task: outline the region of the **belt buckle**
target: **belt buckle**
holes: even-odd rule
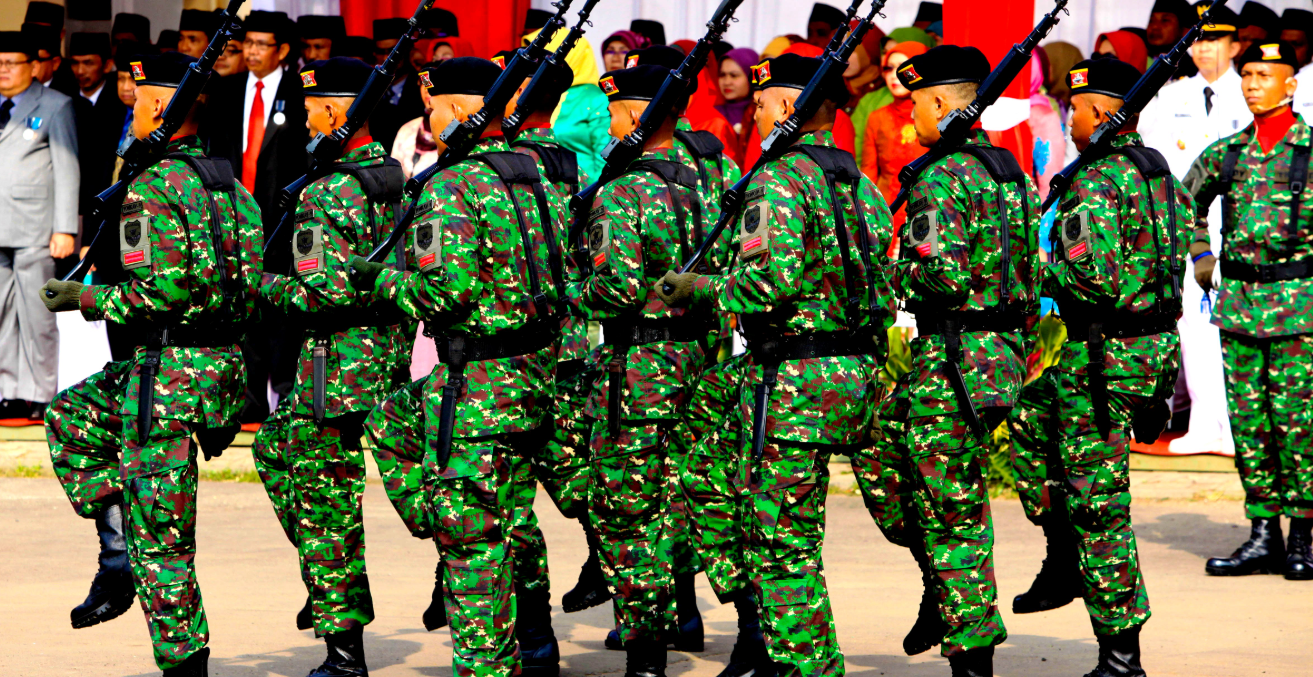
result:
[[[1277,276],[1276,265],[1259,265],[1255,266],[1258,272],[1259,283],[1269,284],[1277,281]]]

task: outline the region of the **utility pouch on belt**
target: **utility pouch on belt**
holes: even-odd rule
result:
[[[440,472],[445,470],[449,461],[452,445],[455,409],[459,396],[465,385],[465,370],[466,366],[465,345],[466,337],[458,335],[446,340],[447,350],[443,360],[448,368],[447,382],[443,387],[440,408],[437,459]]]
[[[144,355],[140,371],[137,420],[138,428],[138,439],[143,446],[147,443],[153,421],[154,387],[161,363],[161,353],[164,345],[168,345],[168,327],[156,332],[148,332],[146,341]]]
[[[328,343],[328,338],[317,338],[312,349],[312,406],[314,419],[317,424],[322,424],[326,414],[326,378]]]
[[[1104,361],[1105,357],[1103,327],[1103,323],[1096,322],[1089,324],[1089,330],[1087,347],[1088,363],[1087,369],[1090,394],[1094,412],[1094,421],[1101,438],[1106,440],[1110,432],[1111,426],[1108,405],[1108,395]]]
[[[964,359],[964,353],[961,342],[961,326],[956,319],[944,319],[943,324],[944,330],[942,334],[944,338],[946,375],[958,403],[960,412],[970,430],[982,441],[987,438],[989,431],[985,430],[973,403],[960,366]]]

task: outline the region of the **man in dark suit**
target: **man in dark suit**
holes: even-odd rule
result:
[[[76,80],[78,93],[74,98],[74,109],[78,120],[79,160],[81,171],[81,212],[85,214],[92,198],[111,184],[118,146],[127,109],[118,96],[115,83],[110,80],[114,73],[114,65],[110,58],[111,47],[109,35],[105,33],[74,33],[70,40],[69,55],[72,73]]]
[[[271,235],[281,216],[277,201],[281,189],[308,171],[306,148],[308,139],[302,84],[296,72],[285,69],[295,39],[293,22],[282,12],[252,11],[244,23],[243,56],[248,72],[218,79],[209,94],[203,133],[208,139],[210,156],[229,159],[240,182],[251,192],[261,210],[266,239]],[[271,380],[274,391],[284,397],[291,389],[300,339],[284,329],[286,323],[266,312],[261,326],[248,333],[249,338],[245,349],[248,373],[247,402],[243,422],[263,421],[269,411],[265,384]],[[290,264],[290,248],[274,246],[264,262],[267,270],[285,272]]]

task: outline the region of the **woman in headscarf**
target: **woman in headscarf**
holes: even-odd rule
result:
[[[738,137],[729,121],[715,107],[724,104],[725,100],[719,91],[718,68],[714,55],[709,53],[706,62],[698,72],[697,81],[697,90],[690,96],[689,103],[684,115],[694,131],[708,131],[715,135],[728,151],[738,145]],[[681,50],[687,55],[696,43],[691,40],[679,40],[670,45]],[[734,156],[731,150],[730,155]]]
[[[1045,85],[1049,95],[1058,101],[1064,121],[1066,113],[1069,108],[1071,94],[1066,81],[1067,74],[1074,65],[1084,59],[1080,49],[1070,43],[1059,41],[1053,41],[1042,46],[1047,58],[1048,64]]]
[[[447,36],[434,40],[431,61],[442,61],[460,57],[469,57],[476,56],[475,50],[469,41],[459,37]]]
[[[629,30],[620,30],[607,37],[601,44],[601,49],[603,72],[607,72],[624,68],[627,54],[631,51],[645,48],[650,46],[650,40],[644,36]]]
[[[860,164],[863,173],[874,182],[887,202],[891,202],[901,187],[897,174],[902,167],[924,153],[925,149],[918,143],[911,117],[912,105],[911,92],[904,87],[896,76],[896,70],[905,61],[926,52],[927,48],[921,42],[901,42],[888,51],[883,60],[882,74],[891,97],[891,103],[874,111],[868,116],[863,136],[863,146]]]
[[[773,58],[781,54],[793,44],[807,41],[804,37],[794,34],[788,34],[775,37],[769,41],[760,54],[760,59],[766,59]]]
[[[1102,34],[1096,38],[1095,54],[1108,54],[1135,67],[1141,74],[1148,68],[1148,53],[1146,45],[1141,37],[1125,29]]]
[[[725,102],[715,107],[732,126],[738,141],[735,147],[725,149],[731,158],[741,165],[743,158],[743,152],[752,127],[755,110],[753,103],[750,69],[760,61],[755,51],[748,48],[738,48],[729,51],[720,61],[719,78],[719,87],[720,93]]]
[[[1063,119],[1058,103],[1044,91],[1044,81],[1048,69],[1047,56],[1043,47],[1038,47],[1031,57],[1029,98],[1030,102],[1030,127],[1034,139],[1033,170],[1041,201],[1047,197],[1051,178],[1065,165],[1066,138]]]

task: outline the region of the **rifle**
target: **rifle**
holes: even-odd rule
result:
[[[82,278],[92,264],[103,257],[102,251],[118,226],[120,209],[129,185],[164,154],[171,139],[183,123],[211,76],[214,65],[222,54],[232,36],[237,12],[245,0],[230,0],[228,5],[218,17],[218,26],[213,38],[200,58],[189,67],[165,110],[161,125],[144,140],[132,136],[129,144],[119,151],[123,164],[119,180],[94,198],[89,222],[97,223],[97,229],[88,247],[88,252],[71,271],[63,277],[62,282]],[[48,290],[47,295],[53,298],[54,292]]]
[[[1030,58],[1033,51],[1059,21],[1059,12],[1069,13],[1066,7],[1068,0],[1056,0],[1055,7],[1048,13],[1021,43],[1014,44],[1012,48],[981,84],[973,101],[966,108],[952,110],[938,125],[940,140],[927,152],[901,169],[899,173],[901,189],[890,207],[891,213],[895,213],[905,203],[916,180],[927,167],[950,154],[962,145],[985,109],[992,105],[1023,69],[1029,67]]]
[[[1046,212],[1068,189],[1081,168],[1107,155],[1113,140],[1131,118],[1139,114],[1149,102],[1177,71],[1189,48],[1200,37],[1204,25],[1210,23],[1214,9],[1224,3],[1215,1],[1200,17],[1199,22],[1191,27],[1169,51],[1159,56],[1129,91],[1121,108],[1095,130],[1086,149],[1073,161],[1051,179],[1050,191],[1043,204],[1040,213]]]
[[[414,218],[416,208],[425,185],[436,174],[465,160],[494,117],[502,116],[512,97],[546,52],[546,46],[555,32],[565,25],[564,16],[573,0],[559,0],[552,5],[558,10],[546,23],[530,45],[518,49],[484,98],[482,108],[463,121],[454,118],[438,136],[446,146],[435,164],[406,182],[405,193],[410,202],[385,242],[371,251],[366,260],[376,263],[381,262],[403,237]]]
[[[504,135],[508,138],[516,136],[525,119],[538,108],[543,98],[544,81],[548,73],[565,61],[568,55],[585,31],[584,25],[592,25],[589,17],[594,7],[601,0],[586,0],[584,6],[578,13],[579,19],[556,50],[542,61],[529,83],[518,99],[515,111],[501,122]]]
[[[846,32],[863,0],[854,0],[847,12],[847,19],[836,31],[822,58],[822,65],[795,101],[793,114],[783,122],[777,122],[774,129],[761,144],[762,152],[760,157],[742,177],[722,195],[720,215],[717,222],[689,260],[684,263],[679,272],[686,273],[692,270],[705,258],[725,229],[738,215],[748,186],[754,174],[768,163],[781,157],[802,135],[801,127],[814,116],[826,99],[823,84],[837,72],[842,73],[847,67],[847,60],[873,24],[875,16],[883,16],[882,9],[887,0],[876,0],[866,15],[845,39]],[[663,291],[668,294],[674,291],[670,284],[663,284]]]
[[[734,12],[743,0],[723,0],[707,24],[707,32],[694,46],[678,67],[669,74],[642,114],[637,128],[623,139],[612,139],[602,153],[605,163],[598,179],[574,196],[571,203],[574,219],[568,238],[571,243],[579,242],[595,197],[602,187],[623,175],[631,163],[642,155],[647,138],[653,135],[668,118],[677,102],[685,98],[692,80],[704,68],[713,44],[719,40],[732,20]],[[588,258],[580,247],[576,257],[583,270],[590,270]]]
[[[294,212],[299,195],[310,183],[322,177],[341,155],[345,144],[360,130],[387,93],[401,65],[408,57],[411,47],[424,29],[421,24],[424,14],[432,8],[435,0],[422,0],[407,24],[407,28],[383,62],[374,68],[364,87],[347,111],[347,118],[343,125],[328,135],[318,132],[306,147],[310,160],[310,169],[302,176],[284,188],[279,195],[278,204],[281,216],[277,225],[265,244],[265,261],[269,260],[268,254],[279,239]]]

